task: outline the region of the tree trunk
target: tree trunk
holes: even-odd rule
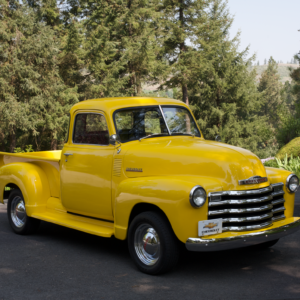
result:
[[[10,147],[9,149],[10,153],[14,153],[14,151],[16,147],[16,137],[15,130],[15,126],[13,126],[13,127],[10,134]]]
[[[188,106],[189,104],[188,93],[188,89],[186,84],[184,84],[183,86],[182,84],[182,89],[183,99],[182,97],[183,102],[187,104]]]
[[[57,139],[52,139],[51,142],[51,150],[57,150]]]
[[[6,151],[5,146],[5,136],[3,132],[0,132],[0,150],[1,152],[5,152]]]
[[[136,77],[136,82],[137,92],[137,96],[141,96],[142,92],[142,87],[140,78],[139,73]]]

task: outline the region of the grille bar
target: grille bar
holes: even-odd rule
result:
[[[223,227],[223,231],[239,231],[254,230],[267,227],[272,225],[272,223],[285,218],[284,213],[285,208],[284,206],[285,200],[284,198],[283,183],[277,183],[265,188],[241,191],[224,191],[209,194],[208,215],[208,219],[222,218]]]
[[[224,205],[235,205],[252,204],[265,202],[273,199],[272,195],[271,195],[263,197],[259,198],[258,198],[238,200],[231,200],[217,201],[215,202],[213,201],[209,203],[209,206],[212,207]]]
[[[280,212],[285,211],[285,207],[283,206],[278,208],[272,209],[273,214],[274,213],[276,213]]]
[[[262,229],[268,227],[272,225],[272,221],[268,221],[257,225],[239,226],[233,226],[223,227],[223,232],[230,231],[246,231]]]
[[[260,216],[247,217],[237,218],[223,218],[223,223],[236,223],[234,222],[241,223],[255,221],[259,221],[274,217],[272,212],[270,213],[264,214]]]
[[[267,205],[253,208],[250,208],[228,209],[212,211],[209,211],[209,216],[224,214],[242,214],[256,212],[261,212],[267,210],[269,210],[273,208],[273,205],[271,204]]]

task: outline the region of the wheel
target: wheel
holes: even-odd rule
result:
[[[10,193],[7,205],[7,213],[10,225],[15,233],[22,235],[31,234],[37,230],[40,222],[40,220],[32,218],[27,216],[26,211],[24,199],[22,194],[20,190],[16,189]]]
[[[169,223],[164,216],[155,212],[145,212],[136,216],[130,224],[128,234],[128,245],[130,254],[137,267],[143,272],[148,274],[155,275],[164,273],[168,271],[176,265],[178,260],[179,254],[178,242]]]
[[[279,239],[275,239],[277,240],[270,241],[255,245],[249,247],[250,249],[255,250],[264,250],[273,246],[279,241]]]

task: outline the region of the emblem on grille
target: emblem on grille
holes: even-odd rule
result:
[[[253,177],[248,178],[250,179],[239,180],[239,185],[256,184],[266,182],[268,181],[268,178],[266,177],[257,176],[253,176]]]
[[[141,168],[126,168],[126,172],[143,172],[143,169]]]
[[[207,228],[211,229],[217,226],[219,224],[215,223],[210,223],[206,225],[205,224],[204,228]]]

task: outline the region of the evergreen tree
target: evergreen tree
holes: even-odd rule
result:
[[[261,94],[262,106],[263,115],[267,116],[269,122],[274,128],[278,128],[278,121],[279,117],[278,114],[280,106],[283,102],[281,96],[282,85],[280,81],[280,76],[278,72],[278,66],[275,60],[271,57],[269,60],[267,69],[263,72],[259,81],[258,90]]]
[[[69,1],[73,6],[70,11],[76,11],[78,16],[85,18],[86,34],[87,38],[86,45],[86,58],[88,74],[87,80],[90,84],[86,97],[98,97],[124,95],[140,95],[142,92],[142,83],[149,79],[151,73],[155,74],[155,70],[159,68],[159,61],[156,61],[156,56],[158,44],[156,42],[160,31],[155,22],[160,14],[156,8],[157,1],[153,0],[149,1],[145,0],[113,0],[109,1],[99,0],[92,2],[85,0],[81,0],[77,3]]]
[[[268,64],[267,63],[267,60],[265,58],[264,60],[264,65]]]
[[[2,117],[0,123],[2,142],[2,148],[9,145],[9,151],[13,152],[17,145],[17,136],[24,135],[31,136],[38,151],[44,147],[56,150],[58,140],[62,138],[67,125],[67,114],[71,106],[78,101],[77,88],[68,88],[60,78],[58,66],[58,56],[60,41],[57,37],[54,30],[43,22],[39,22],[33,9],[24,4],[14,3],[14,7],[5,0],[0,0],[0,41],[1,45],[0,52],[0,112]],[[9,137],[8,143],[3,140],[3,134]]]
[[[255,70],[249,73],[249,67],[254,57],[247,60],[248,48],[241,52],[238,51],[239,39],[239,35],[231,40],[228,37],[230,28],[233,21],[226,7],[226,3],[222,1],[213,1],[212,9],[209,14],[208,22],[214,25],[211,31],[207,33],[207,41],[205,50],[202,56],[201,66],[194,75],[189,84],[191,95],[190,99],[193,111],[203,132],[205,138],[212,139],[217,135],[221,135],[223,141],[230,144],[246,148],[261,156],[272,155],[275,142],[268,124],[265,117],[259,115],[261,104],[255,81],[256,75]]]
[[[160,88],[179,88],[181,91],[181,98],[184,103],[189,104],[189,95],[188,86],[199,69],[205,67],[205,63],[202,57],[208,40],[206,32],[212,31],[215,25],[208,22],[207,10],[213,1],[197,0],[193,1],[187,0],[163,0],[161,8],[163,12],[163,18],[160,23],[165,27],[165,40],[162,49],[163,55],[168,62],[169,66],[163,75],[164,83]]]

